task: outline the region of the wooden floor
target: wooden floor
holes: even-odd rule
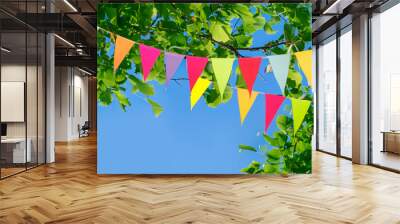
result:
[[[17,173],[22,172],[26,170],[24,166],[23,168],[1,168],[1,175],[2,179],[4,177],[10,176]]]
[[[257,176],[132,176],[125,175],[101,176],[96,174],[96,139],[92,137],[67,144],[57,144],[57,163],[40,167],[4,180],[0,181],[0,223],[165,223],[211,223],[215,224],[230,223],[383,223],[400,223],[400,175],[372,167],[353,165],[348,161],[317,152],[313,156],[313,175],[298,175],[289,177]]]
[[[400,155],[398,154],[393,153],[389,152],[382,152],[379,150],[375,150],[373,156],[373,163],[379,165],[393,169],[398,170],[400,170]]]

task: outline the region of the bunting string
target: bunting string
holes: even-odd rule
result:
[[[265,132],[268,129],[276,114],[283,103],[287,98],[291,100],[293,119],[293,130],[295,134],[300,127],[312,101],[285,97],[284,92],[287,80],[290,64],[291,54],[287,54],[266,56],[230,58],[211,58],[185,55],[164,51],[154,47],[145,45],[115,34],[100,27],[97,28],[116,36],[114,52],[114,73],[136,42],[139,46],[139,51],[141,59],[141,64],[143,80],[146,81],[155,63],[163,51],[164,53],[164,62],[166,70],[166,84],[170,81],[177,71],[181,63],[185,58],[190,90],[190,108],[192,110],[209,86],[213,83],[218,89],[222,99],[232,72],[233,63],[237,60],[239,68],[248,89],[230,87],[237,90],[237,97],[241,124],[243,124],[246,117],[259,94],[265,96]],[[269,61],[276,81],[283,95],[272,94],[252,90],[259,72],[262,61],[265,57]],[[294,53],[295,58],[307,81],[310,87],[312,87],[312,50],[307,50]],[[215,82],[200,77],[209,61],[214,72]]]

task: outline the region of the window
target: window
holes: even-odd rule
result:
[[[400,94],[400,69],[398,57],[400,50],[400,45],[398,41],[400,38],[400,33],[393,27],[397,27],[400,20],[400,5],[397,5],[379,14],[375,14],[371,19],[371,46],[371,74],[370,121],[371,121],[370,128],[372,146],[370,154],[372,163],[376,165],[386,167],[391,169],[400,170],[400,102],[398,98]]]
[[[1,129],[2,135],[0,147],[0,178],[4,178],[37,166],[41,164],[45,163],[45,70],[44,68],[46,55],[45,50],[45,35],[41,32],[8,14],[0,12],[0,17],[4,20],[9,22],[0,24],[0,77],[1,103],[0,107],[1,121]],[[39,13],[45,1],[35,1],[31,2],[23,1],[0,1],[0,7],[7,6],[17,11],[14,13],[23,16],[27,13]]]
[[[340,42],[340,154],[345,157],[352,158],[352,37],[351,26],[341,31]]]
[[[333,36],[318,46],[318,54],[318,122],[318,149],[324,151],[332,153],[336,153],[336,90],[336,78],[337,74],[336,67],[336,36]]]

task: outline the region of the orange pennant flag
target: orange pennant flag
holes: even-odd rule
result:
[[[237,93],[238,101],[240,116],[241,123],[242,125],[244,121],[256,98],[258,94],[258,92],[254,92],[254,90],[251,95],[246,89],[238,88],[237,89]]]
[[[115,42],[114,57],[114,72],[117,70],[119,66],[134,44],[134,41],[127,39],[118,35]]]

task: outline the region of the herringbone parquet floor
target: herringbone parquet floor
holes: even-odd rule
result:
[[[7,179],[0,181],[0,223],[169,223],[173,224],[180,223],[307,223],[400,223],[400,175],[371,167],[354,165],[348,161],[318,152],[314,153],[314,173],[310,175],[299,175],[287,177],[253,176],[134,176],[125,175],[101,176],[96,174],[96,139],[92,137],[80,141],[57,145],[57,163],[40,167]]]

